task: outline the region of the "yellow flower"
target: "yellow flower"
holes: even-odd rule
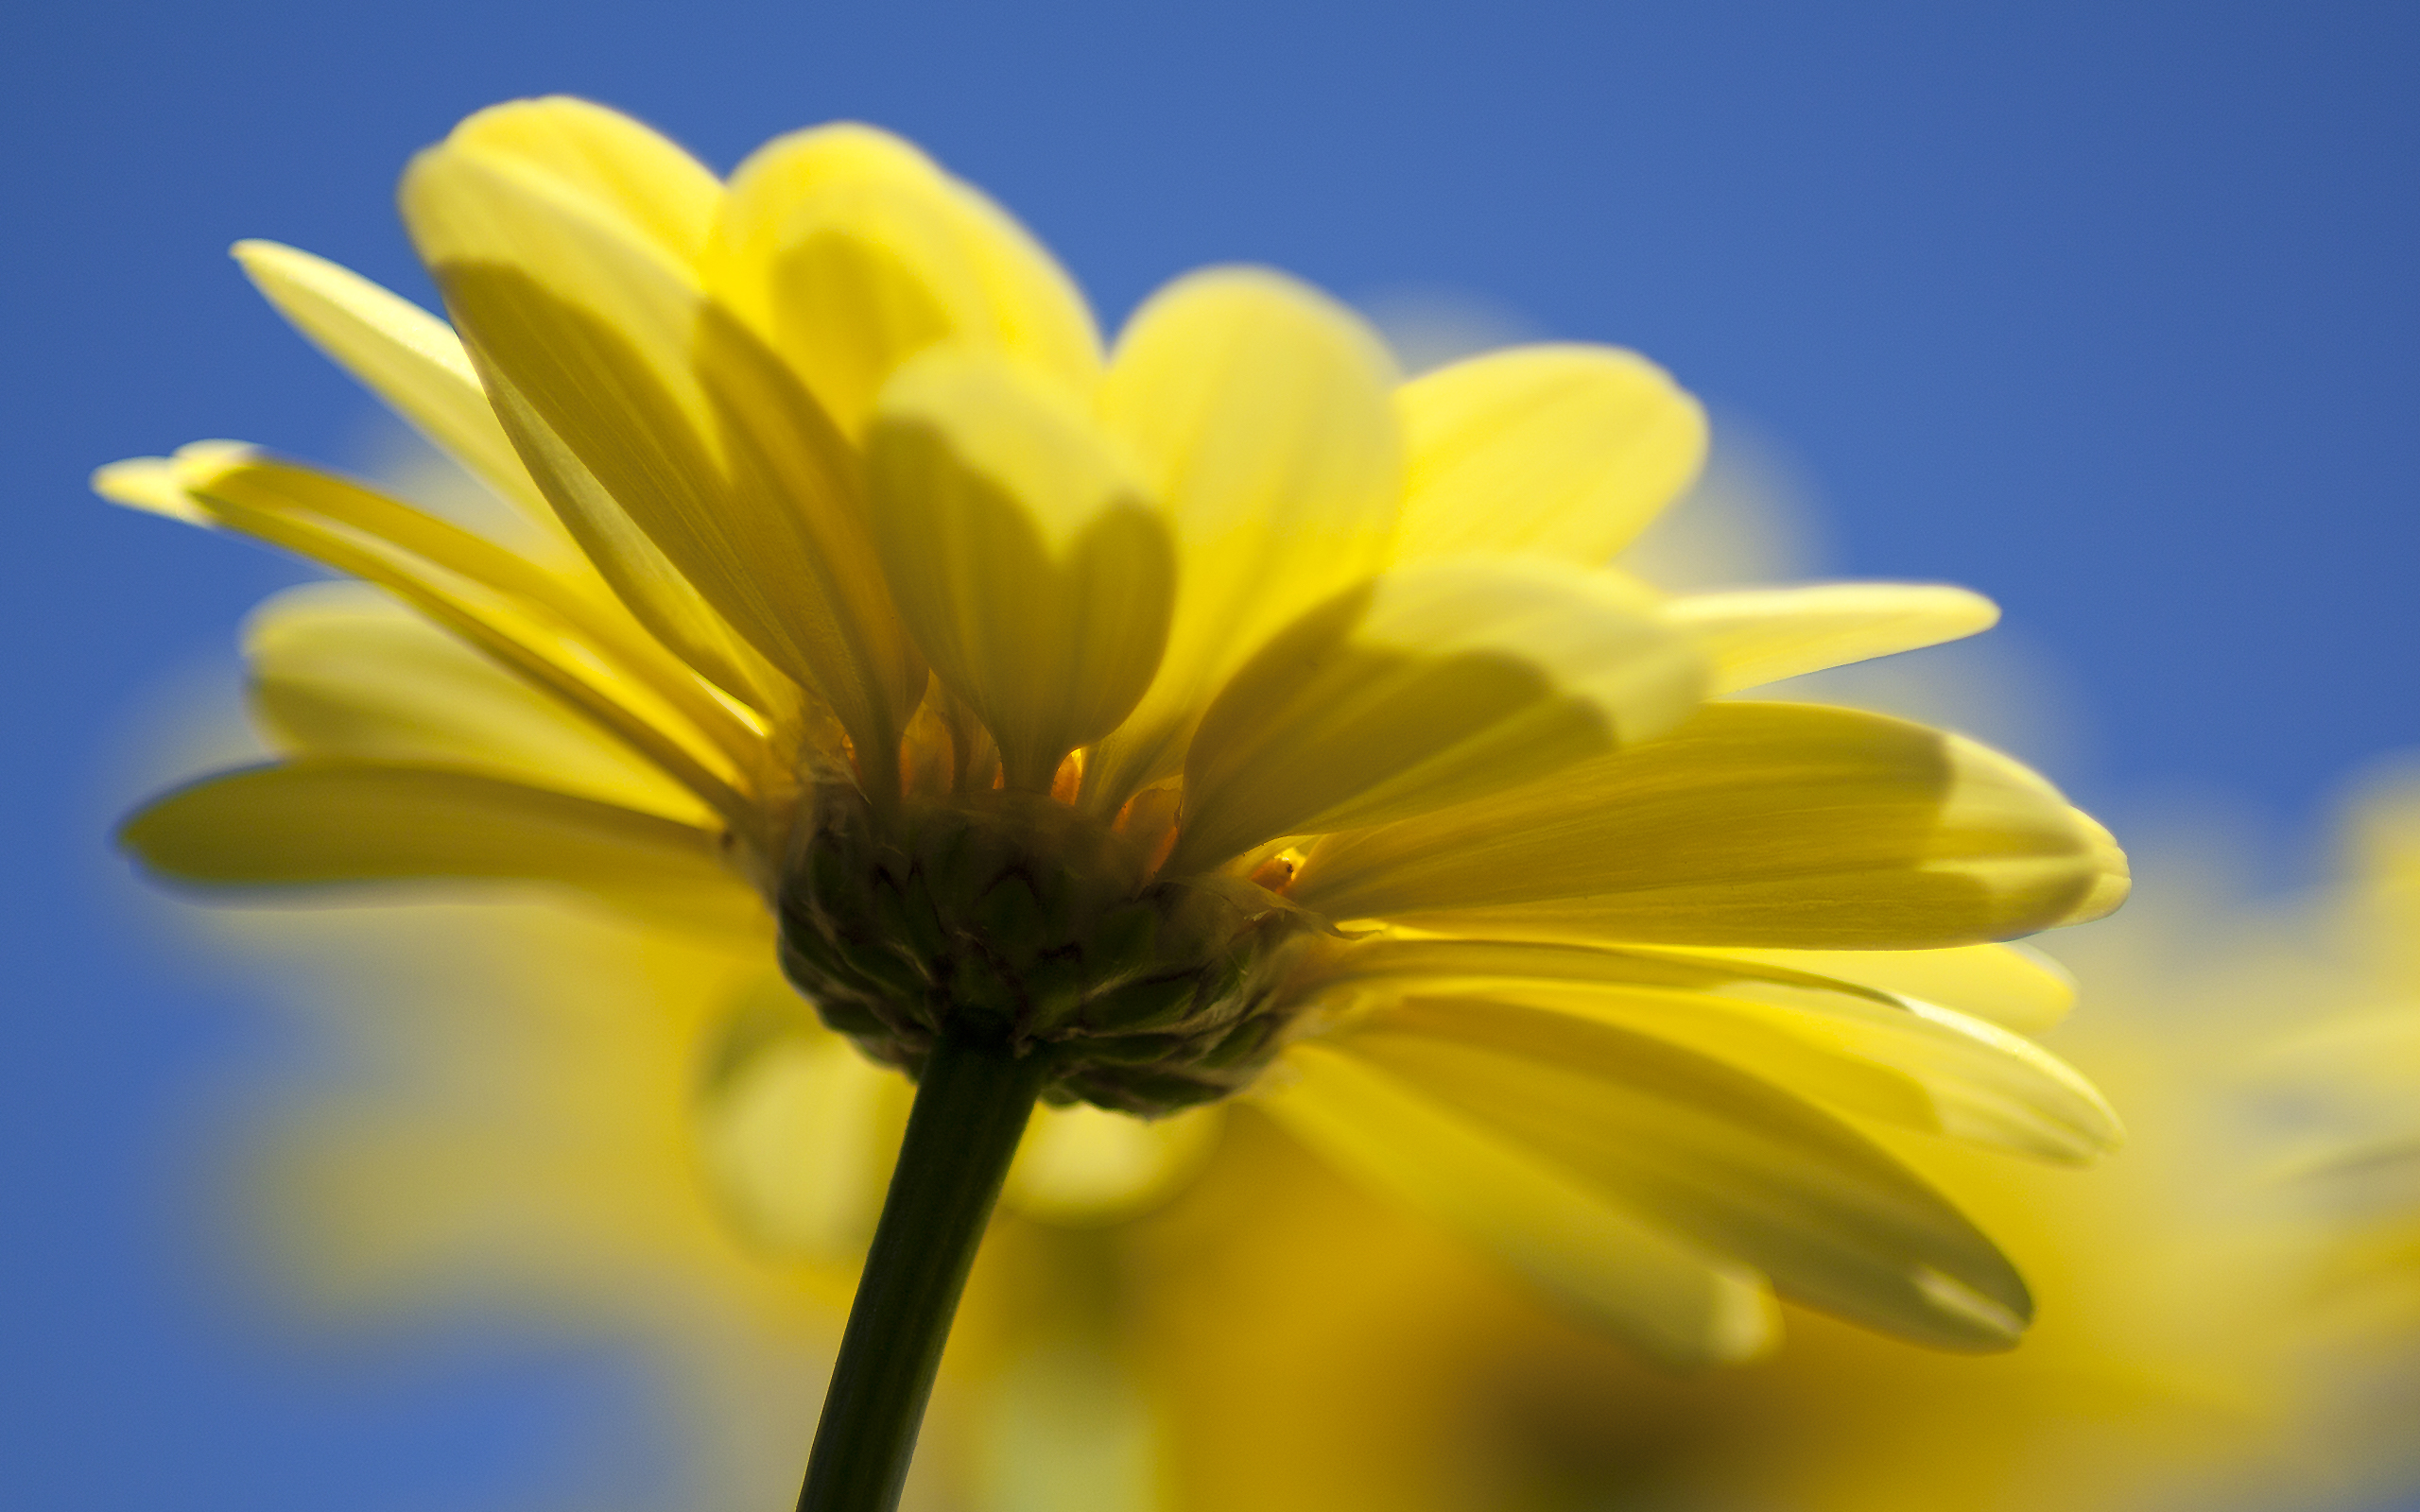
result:
[[[2299,1008],[2300,1031],[2265,1045],[2266,1091],[2291,1117],[2288,1150],[2275,1165],[2319,1236],[2304,1278],[2308,1307],[2323,1320],[2338,1386],[2327,1418],[2332,1451],[2377,1494],[2420,1483],[2420,1448],[2409,1431],[2414,1396],[2420,1393],[2420,789],[2407,770],[2366,786],[2345,825],[2346,877],[2290,954],[2284,951],[2260,986]]]
[[[2376,793],[2355,816],[2357,937],[2351,942],[2361,969],[2360,986],[2348,995],[2357,1010],[2321,1036],[2338,1092],[2338,1120],[2344,1136],[2316,1177],[2332,1187],[2346,1219],[2334,1285],[2370,1313],[2373,1324],[2392,1321],[2406,1353],[2420,1352],[2420,785],[2408,781]]]
[[[600,107],[553,98],[482,111],[410,165],[401,204],[453,326],[307,253],[250,242],[237,256],[281,312],[520,511],[519,542],[466,530],[331,474],[223,442],[102,470],[108,497],[281,544],[387,590],[404,608],[313,592],[273,603],[250,632],[257,712],[283,759],[176,791],[130,821],[125,841],[161,877],[218,888],[472,878],[555,883],[652,919],[753,942],[867,1055],[935,1077],[953,1046],[978,1045],[1050,1098],[1153,1116],[1242,1092],[1323,1160],[1469,1238],[1665,1361],[1738,1360],[1771,1343],[1773,1292],[1925,1344],[1973,1350],[2013,1344],[2032,1310],[2022,1280],[1986,1237],[1843,1112],[2059,1161],[2086,1160],[2117,1139],[2115,1118],[2079,1076],[2024,1038],[2065,1009],[2064,980],[2002,939],[2106,913],[2127,885],[2109,836],[2031,771],[1961,737],[1851,710],[1706,698],[1793,674],[1973,633],[1995,615],[1975,594],[1928,585],[1838,585],[1668,597],[1603,564],[1692,476],[1704,444],[1701,412],[1658,369],[1625,352],[1573,345],[1509,349],[1399,385],[1374,334],[1328,298],[1265,269],[1197,272],[1147,301],[1105,355],[1076,288],[1020,226],[901,140],[855,125],[779,138],[723,182],[663,138]],[[734,1032],[731,1072],[796,1034]]]

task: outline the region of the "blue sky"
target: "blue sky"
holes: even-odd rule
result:
[[[934,5],[231,4],[46,7],[14,21],[5,56],[7,395],[14,545],[7,557],[10,923],[22,932],[5,1144],[18,1216],[10,1297],[30,1483],[55,1506],[494,1506],[544,1479],[548,1424],[614,1410],[614,1374],[571,1352],[429,1341],[405,1375],[337,1392],[215,1314],[191,1278],[173,1194],[207,1107],[293,1049],[216,985],[132,936],[103,847],[112,755],[139,700],[224,650],[244,609],[300,572],[268,554],[100,507],[82,489],[95,463],[218,435],[341,457],[360,435],[366,401],[260,306],[223,251],[246,234],[296,242],[425,298],[390,206],[401,163],[471,108],[523,93],[576,91],[649,117],[721,167],[781,129],[843,115],[901,129],[1013,207],[1060,251],[1113,322],[1163,278],[1211,260],[1269,261],[1354,298],[1417,286],[1483,294],[1555,335],[1635,345],[1792,456],[1824,507],[1834,573],[1966,582],[2001,600],[2009,633],[2053,666],[2092,739],[2066,785],[2116,814],[2180,787],[2228,794],[2292,834],[2318,827],[2350,771],[2420,741],[2414,505],[2420,501],[2419,11],[2399,6],[1517,4]]]

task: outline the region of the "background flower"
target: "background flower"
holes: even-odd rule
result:
[[[2334,1369],[2326,1437],[2360,1472],[2385,1484],[2407,1484],[2420,1472],[2420,1452],[2401,1427],[2420,1405],[2420,786],[2407,759],[2374,773],[2346,816],[2341,838],[2342,878],[2322,906],[2273,952],[2265,977],[2248,989],[2305,997],[2320,984],[2325,1005],[2265,1049],[2262,1079],[2284,1148],[2271,1175],[2295,1199],[2319,1239],[2300,1275],[2305,1307],[2318,1317]]]

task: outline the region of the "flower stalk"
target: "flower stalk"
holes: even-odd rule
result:
[[[1051,1071],[1051,1059],[954,1034],[938,1039],[925,1066],[885,1204],[867,1257],[818,1426],[798,1512],[890,1512],[898,1503],[947,1335],[976,1253],[1039,1092]]]

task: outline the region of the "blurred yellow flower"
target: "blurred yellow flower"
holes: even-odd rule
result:
[[[2110,837],[2028,769],[1967,740],[1870,713],[1706,696],[1974,632],[1996,611],[1962,590],[1887,583],[1666,596],[1605,565],[1699,467],[1703,417],[1660,370],[1629,352],[1570,344],[1498,351],[1399,386],[1374,334],[1323,295],[1264,269],[1198,272],[1148,300],[1106,355],[1075,286],[1020,226],[903,141],[857,125],[819,128],[769,144],[724,183],[663,137],[597,106],[553,98],[482,111],[410,165],[401,203],[455,325],[302,251],[250,242],[237,256],[280,311],[522,512],[516,540],[465,530],[352,481],[224,442],[101,470],[109,498],[283,544],[386,591],[391,601],[316,588],[271,603],[248,632],[257,714],[283,759],[182,788],[129,821],[126,843],[159,876],[220,889],[436,879],[548,882],[778,959],[824,1021],[963,1118],[905,1164],[985,1203],[1034,1096],[1154,1117],[1240,1093],[1326,1161],[1473,1240],[1669,1363],[1741,1360],[1772,1341],[1772,1290],[1865,1325],[1947,1349],[2006,1348],[2032,1312],[2017,1272],[1953,1206],[1840,1111],[2064,1162],[2109,1148],[2118,1124],[2091,1087],[2027,1039],[2066,1006],[2060,976],[1997,940],[2106,913],[2127,887]],[[786,994],[768,990],[721,1032],[703,1143],[767,1223],[810,1237],[839,1211],[783,1191],[798,1136],[863,1140],[843,1106],[758,1096],[768,1078],[838,1075]],[[1065,1158],[1107,1191],[1186,1160],[1191,1125],[1136,1135],[1101,1114]]]
[[[1048,1121],[1029,1137],[954,1343],[915,1504],[1009,1512],[1065,1505],[1112,1512],[1588,1505],[1611,1494],[1675,1512],[1755,1505],[1854,1512],[2357,1505],[2385,1461],[2387,1438],[2330,1429],[2347,1350],[2325,1345],[2303,1281],[2325,1233],[2295,1224],[2290,1189],[2256,1179],[2266,1139],[2244,1094],[2254,1052],[2291,1019],[2295,1000],[2270,990],[2261,918],[2191,896],[2073,941],[2098,988],[2094,1011],[2060,1033],[2139,1113],[2129,1158],[2090,1173],[2063,1172],[1916,1137],[1885,1137],[1916,1170],[1961,1192],[2041,1293],[2043,1316],[2021,1350],[1983,1360],[1914,1351],[1811,1313],[1792,1315],[1789,1345],[1765,1360],[1676,1380],[1532,1293],[1433,1226],[1341,1178],[1248,1101],[1186,1116],[1217,1137],[1169,1168],[1053,1164]],[[809,1409],[881,1185],[880,1125],[905,1114],[898,1082],[868,1067],[807,1018],[794,1018],[789,1060],[767,1057],[741,1126],[876,1102],[867,1122],[811,1146],[735,1225],[753,1169],[709,1131],[734,1119],[715,1046],[770,1005],[761,959],[562,907],[527,903],[244,914],[229,920],[253,950],[310,971],[291,990],[314,1014],[339,1014],[354,1071],[281,1130],[267,1184],[303,1272],[351,1308],[473,1298],[632,1341],[661,1366],[683,1464],[675,1503],[692,1512],[772,1503],[793,1477],[793,1421]]]
[[[2319,1321],[2333,1383],[2325,1416],[2326,1442],[2353,1477],[2375,1489],[2420,1484],[2420,1443],[2409,1431],[2420,1394],[2420,788],[2406,768],[2365,784],[2345,825],[2343,884],[2274,949],[2267,971],[2252,988],[2298,1008],[2294,1028],[2262,1047],[2263,1085],[2282,1132],[2283,1153],[2272,1161],[2273,1177],[2293,1196],[2315,1235],[2302,1273],[2305,1305]]]
[[[2408,781],[2379,788],[2356,813],[2351,831],[2355,882],[2351,947],[2362,973],[2346,1012],[2302,1047],[2321,1054],[2338,1139],[2311,1174],[2341,1215],[2342,1239],[2330,1289],[2376,1326],[2399,1332],[2406,1351],[2420,1342],[2420,783]]]

